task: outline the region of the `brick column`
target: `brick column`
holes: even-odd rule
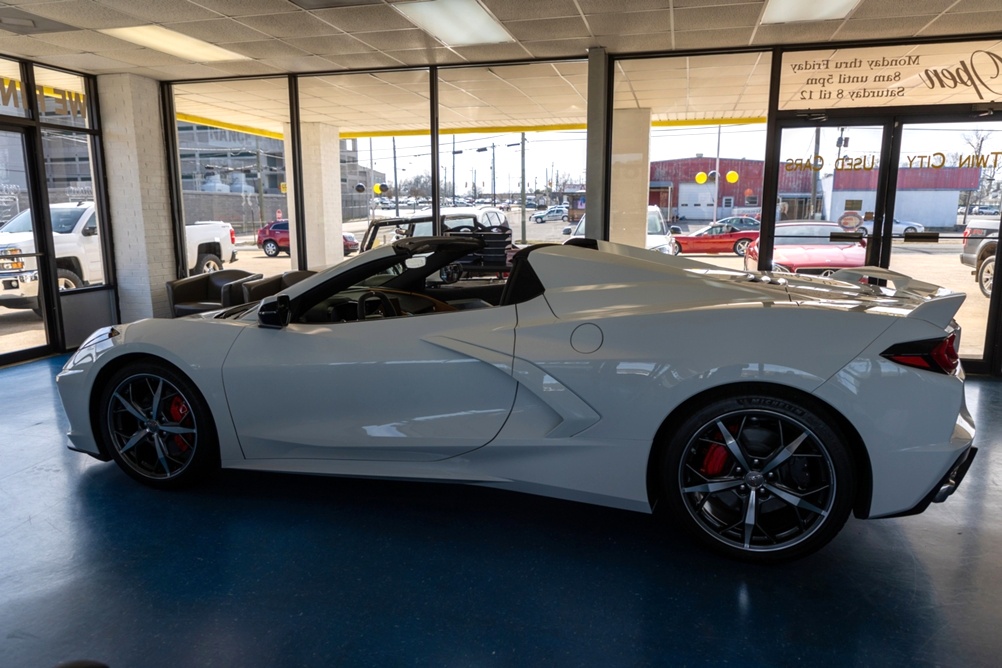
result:
[[[120,309],[123,323],[147,317],[170,317],[164,282],[176,278],[169,200],[167,161],[161,116],[159,83],[154,80],[130,74],[111,74],[98,77],[105,161]]]

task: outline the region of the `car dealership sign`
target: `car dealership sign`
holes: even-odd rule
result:
[[[780,86],[780,110],[811,110],[860,107],[1002,102],[1002,48],[997,41],[891,46],[784,53]]]

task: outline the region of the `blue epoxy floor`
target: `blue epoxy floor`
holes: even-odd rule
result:
[[[0,370],[0,667],[47,667],[79,657],[100,660],[115,668],[202,666],[702,666],[998,666],[1002,656],[1002,504],[1002,457],[995,451],[1002,438],[1002,380],[970,379],[967,398],[978,423],[980,454],[957,495],[917,517],[866,522],[852,519],[832,545],[809,559],[778,567],[747,566],[711,555],[648,516],[476,488],[226,472],[207,486],[181,493],[156,492],[136,484],[115,467],[65,449],[65,421],[52,380],[63,360],[58,358]]]

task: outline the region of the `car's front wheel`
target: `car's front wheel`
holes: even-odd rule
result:
[[[218,460],[218,441],[210,411],[202,395],[189,379],[163,363],[150,361],[129,364],[115,372],[105,383],[99,399],[99,426],[103,442],[108,452],[128,475],[150,486],[161,488],[175,488],[191,484],[215,467]]]
[[[986,297],[990,297],[992,291],[995,257],[989,257],[983,261],[978,270],[977,275],[977,279],[978,285],[982,293]]]
[[[751,561],[775,561],[803,556],[820,549],[838,533],[851,512],[854,493],[853,467],[844,437],[828,421],[824,412],[808,403],[779,394],[751,393],[712,401],[688,417],[674,430],[663,460],[663,484],[670,513],[702,542],[727,555]]]

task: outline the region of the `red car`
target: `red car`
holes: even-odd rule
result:
[[[744,256],[747,248],[753,242],[759,238],[759,222],[749,218],[733,218],[720,220],[689,235],[674,234],[676,254],[681,253],[708,253],[712,254],[733,252],[739,256]]]
[[[278,256],[280,252],[290,253],[289,229],[289,222],[286,218],[269,222],[258,230],[256,243],[257,247],[262,249],[267,256],[272,257]]]
[[[865,239],[851,240],[831,240],[831,233],[844,233],[845,229],[836,223],[824,221],[795,221],[777,224],[773,257],[773,271],[827,276],[842,268],[865,266]],[[757,239],[747,250],[744,257],[745,270],[753,271],[757,269],[759,254],[759,244]]]
[[[290,255],[289,224],[288,219],[283,219],[270,222],[258,230],[256,246],[263,250],[268,257],[275,257],[282,251]],[[359,243],[354,235],[349,232],[342,232],[344,256],[359,250]]]

